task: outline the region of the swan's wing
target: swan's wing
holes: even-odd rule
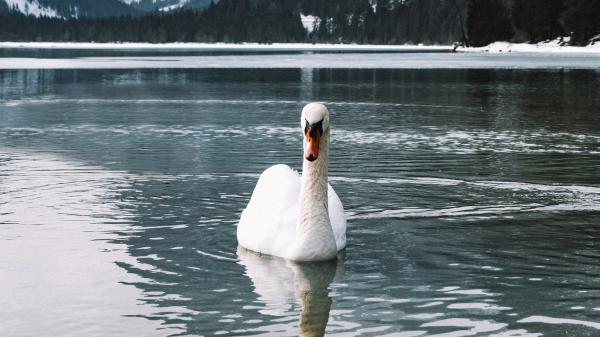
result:
[[[269,168],[262,173],[253,192],[250,202],[242,214],[238,227],[237,235],[240,245],[257,252],[272,255],[277,255],[291,246],[295,236],[295,230],[298,213],[298,208],[300,189],[300,178],[297,172],[286,165],[276,165]]]
[[[328,185],[328,208],[330,220],[336,242],[337,250],[339,251],[346,247],[346,218],[343,206],[339,198],[336,193],[330,185]]]

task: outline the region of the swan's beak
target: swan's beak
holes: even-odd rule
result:
[[[322,128],[318,125],[307,125],[305,133],[306,140],[305,145],[305,152],[304,154],[306,159],[311,162],[318,158],[319,148],[320,139],[322,134]]]

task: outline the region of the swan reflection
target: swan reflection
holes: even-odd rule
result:
[[[296,308],[297,304],[301,304],[301,311],[299,323],[299,335],[304,336],[324,336],[332,302],[329,286],[336,276],[343,274],[343,258],[335,260],[321,262],[299,263],[276,257],[257,254],[238,245],[237,254],[241,264],[245,267],[247,276],[251,279],[254,287],[254,292],[259,295],[259,299],[266,304],[266,308],[260,312],[267,315],[282,316],[287,316]]]

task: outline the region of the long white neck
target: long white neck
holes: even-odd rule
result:
[[[303,168],[301,181],[301,185],[299,219],[296,230],[297,236],[295,255],[297,260],[325,260],[334,258],[337,254],[336,244],[328,213],[328,162],[329,140],[329,130],[326,130],[321,137],[320,142],[318,158],[311,162],[305,159],[303,161]]]

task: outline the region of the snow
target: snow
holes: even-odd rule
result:
[[[78,19],[80,15],[79,14],[79,7],[77,6],[72,6],[71,8],[70,6],[71,13],[71,17],[77,19]]]
[[[183,6],[189,2],[189,0],[180,0],[179,3],[172,5],[159,8],[159,11],[163,12],[167,12],[182,8]]]
[[[26,15],[32,15],[38,17],[42,16],[49,17],[61,17],[54,8],[46,7],[42,6],[37,0],[4,0],[7,4],[9,8],[17,8],[18,11]]]
[[[301,21],[304,28],[309,34],[313,32],[317,23],[321,21],[320,20],[319,18],[312,15],[306,15],[300,14]]]
[[[176,5],[165,6],[158,9],[159,11],[163,12],[167,12],[175,10],[180,8],[184,5],[180,4],[174,4]]]
[[[568,37],[560,38],[550,41],[542,42],[536,44],[501,42],[495,42],[485,47],[473,48],[460,48],[456,50],[459,52],[476,52],[499,53],[595,53],[600,54],[600,44],[596,43],[585,47],[570,46],[566,45],[569,41]]]
[[[0,69],[126,69],[159,68],[291,68],[313,69],[332,68],[393,69],[600,69],[600,46],[576,47],[547,46],[533,52],[527,52],[536,46],[496,43],[490,47],[461,49],[456,53],[451,53],[452,46],[376,45],[326,44],[268,44],[246,43],[242,44],[174,43],[161,44],[139,43],[64,43],[42,42],[0,42],[0,49],[87,50],[88,57],[64,58],[36,58],[10,57],[0,58]],[[120,56],[96,56],[94,50],[120,50]],[[489,52],[495,48],[508,51],[507,46],[516,51],[522,45],[525,52]],[[161,52],[154,56],[140,55],[141,51]],[[237,54],[226,54],[233,51]],[[264,52],[258,55],[254,52]]]
[[[348,44],[321,44],[299,43],[277,43],[269,44],[247,43],[236,44],[222,43],[166,43],[162,44],[117,42],[112,43],[56,42],[0,42],[0,48],[11,49],[40,49],[111,50],[179,50],[203,52],[222,51],[247,51],[251,52],[260,51],[286,52],[323,51],[360,52],[362,51],[377,52],[438,52],[443,53],[452,51],[453,47],[441,45],[437,46],[415,45],[370,45]],[[476,48],[458,48],[457,53],[491,53],[495,54],[508,53],[587,54],[600,54],[600,43],[595,44],[584,47],[565,46],[560,44],[559,39],[548,42],[533,44],[522,43],[518,44],[506,42],[496,42],[484,47]],[[301,16],[306,19],[310,18],[318,21],[319,18],[311,16]],[[569,41],[564,38],[563,43]]]
[[[189,0],[179,0],[178,3],[177,3],[170,5],[159,7],[158,6],[158,11],[165,12],[167,12],[179,9],[183,7],[188,3],[191,1]],[[143,1],[141,0],[119,0],[119,1],[128,5],[137,4],[141,3]],[[152,3],[155,4],[160,3],[165,0],[153,0]]]

